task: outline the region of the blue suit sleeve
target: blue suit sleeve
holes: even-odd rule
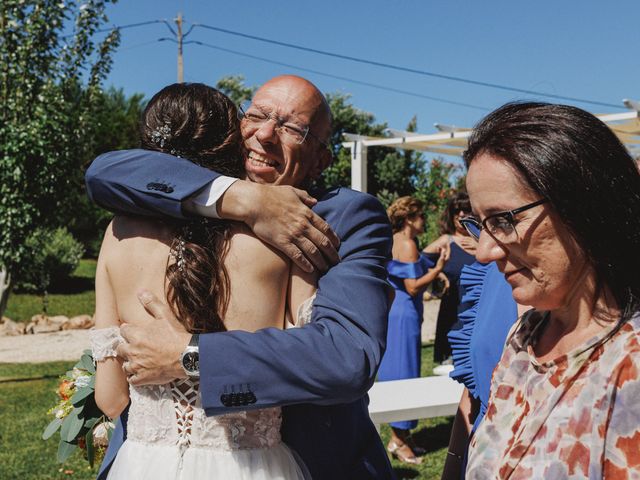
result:
[[[208,414],[214,415],[248,407],[224,407],[221,394],[251,390],[257,401],[249,408],[256,408],[301,403],[312,403],[325,405],[349,402],[361,398],[373,383],[385,348],[388,312],[391,298],[385,265],[389,258],[391,246],[391,232],[384,209],[374,197],[341,188],[342,194],[326,202],[320,201],[315,211],[325,218],[341,239],[339,251],[341,262],[332,268],[320,279],[312,316],[312,322],[304,327],[285,330],[267,329],[252,333],[235,331],[200,335],[200,380],[203,405]]]
[[[211,183],[219,174],[195,164],[187,160],[163,153],[137,149],[132,150],[109,152],[96,158],[86,172],[85,179],[88,195],[95,203],[108,210],[119,213],[156,217],[169,216],[176,218],[184,218],[181,202]]]

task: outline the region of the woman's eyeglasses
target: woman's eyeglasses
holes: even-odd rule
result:
[[[515,227],[516,223],[515,215],[547,202],[547,199],[542,199],[537,201],[509,211],[499,212],[488,216],[481,222],[476,218],[472,216],[465,217],[459,220],[471,237],[478,241],[482,230],[486,230],[493,238],[501,243],[508,243],[516,241],[518,239]]]

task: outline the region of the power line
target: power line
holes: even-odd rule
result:
[[[100,29],[95,32],[97,33],[109,32],[115,29],[121,30],[143,26],[152,24],[163,23],[167,24],[168,22],[165,20],[157,19],[159,20],[154,20],[125,25],[119,26],[115,25],[109,28]]]
[[[317,49],[266,38],[200,23],[194,23],[193,27],[199,27],[227,34],[271,44],[326,56],[380,67],[405,72],[468,84],[507,91],[556,99],[621,109],[625,107],[614,104],[575,97],[564,96],[555,94],[513,87],[494,83],[475,80],[397,65],[370,60]]]
[[[286,67],[327,77],[341,80],[382,90],[434,101],[460,106],[485,111],[491,110],[488,108],[466,103],[435,97],[395,88],[332,74],[294,65],[242,52],[225,48],[199,41],[192,40],[184,43],[186,44],[191,43],[202,46],[248,58]],[[159,41],[171,40],[163,38]]]
[[[152,24],[163,23],[167,24],[167,20],[152,20],[150,21],[140,22],[138,23],[128,24],[120,26],[114,25],[108,28],[99,29],[94,33],[99,33],[110,32],[116,29],[118,30],[122,30],[130,28],[134,28],[148,25]],[[74,33],[63,36],[61,37],[66,39],[67,38],[72,37],[76,34]]]

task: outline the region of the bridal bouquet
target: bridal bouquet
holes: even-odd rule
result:
[[[58,403],[47,412],[55,417],[44,430],[42,437],[45,441],[59,430],[60,438],[57,454],[58,461],[62,463],[78,448],[85,450],[85,456],[91,466],[103,456],[114,428],[113,424],[100,410],[97,406],[94,399],[95,387],[95,364],[90,350],[85,350],[78,363],[62,377],[57,392],[59,399]]]

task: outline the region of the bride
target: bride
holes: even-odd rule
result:
[[[110,417],[115,418],[130,404],[127,437],[110,470],[108,479],[218,478],[239,479],[308,479],[306,469],[280,439],[280,408],[240,411],[216,417],[207,417],[201,406],[197,378],[176,380],[166,385],[137,387],[128,385],[122,362],[115,353],[120,341],[119,326],[123,323],[134,323],[142,317],[152,318],[140,304],[136,294],[137,285],[143,285],[160,298],[164,298],[191,333],[205,333],[228,330],[253,331],[268,327],[283,328],[289,323],[307,322],[309,301],[315,290],[315,278],[297,269],[282,255],[257,239],[243,224],[195,219],[191,222],[154,220],[117,215],[107,229],[99,256],[96,277],[96,329],[92,331],[92,346],[97,365],[95,393],[98,406]],[[163,89],[152,98],[145,110],[141,124],[142,148],[170,153],[229,176],[243,177],[240,131],[236,108],[228,98],[213,88],[200,84],[174,84]],[[147,187],[161,191],[172,187],[162,179],[153,179]]]

